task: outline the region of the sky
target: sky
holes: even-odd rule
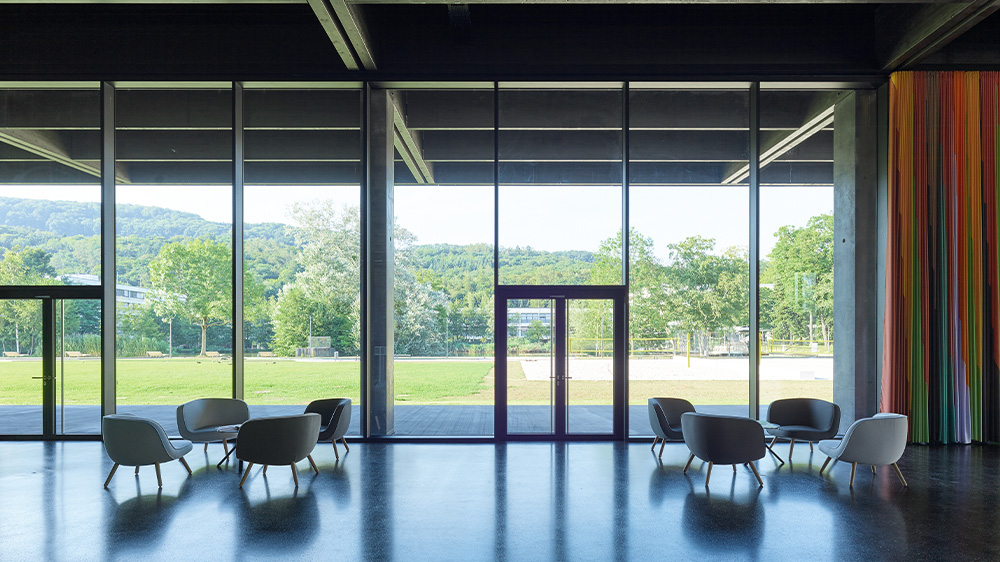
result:
[[[500,192],[500,246],[528,246],[541,250],[597,250],[601,241],[615,235],[621,227],[621,187],[502,186]],[[635,186],[630,189],[630,225],[654,241],[654,252],[663,260],[666,256],[666,245],[696,234],[716,239],[717,252],[731,246],[748,246],[748,187],[651,187]],[[417,236],[417,244],[438,243],[463,244],[493,242],[493,186],[402,186],[395,188],[394,207],[397,223]],[[782,225],[804,226],[810,217],[833,211],[833,187],[800,186],[792,187],[763,186],[761,192],[761,251],[766,256],[775,243],[774,233]],[[155,206],[193,213],[215,222],[231,221],[230,187],[226,186],[126,186],[117,186],[117,203]],[[293,203],[329,199],[340,205],[358,205],[358,187],[271,186],[246,186],[245,191],[245,220],[250,223],[273,222],[292,224],[288,211]],[[100,194],[99,186],[0,186],[0,197],[98,202]]]

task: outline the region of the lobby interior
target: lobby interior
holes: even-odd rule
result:
[[[723,559],[996,559],[1000,421],[997,243],[996,106],[990,109],[1000,63],[1000,1],[642,1],[229,0],[29,2],[0,3],[0,202],[21,214],[1,209],[0,258],[36,246],[49,252],[58,277],[19,278],[0,266],[1,329],[0,381],[0,558],[14,560],[204,559],[494,560]],[[112,466],[100,440],[101,416],[117,412],[149,416],[176,437],[176,405],[208,395],[244,399],[253,417],[299,413],[310,398],[352,398],[348,453],[317,445],[317,476],[302,463],[297,488],[287,470],[254,471],[240,490],[242,464],[223,464],[221,444],[190,452],[191,476],[177,463],[164,464],[162,489],[151,469],[119,471],[108,490],[99,486]],[[709,487],[700,462],[683,472],[689,449],[680,441],[651,452],[647,397],[688,396],[699,411],[766,419],[771,401],[805,394],[841,405],[841,435],[855,420],[890,411],[910,415],[910,443],[899,463],[908,487],[887,467],[860,467],[852,487],[848,462],[818,474],[826,456],[809,445],[781,443],[758,463],[763,487],[746,466],[716,468]],[[189,240],[214,241],[222,250],[225,310],[197,349],[198,330],[154,302],[146,319],[122,302],[158,284],[150,250]],[[793,311],[809,324],[782,336],[775,290],[782,238],[816,214],[828,220],[825,273],[793,272],[793,298],[825,301]],[[649,262],[665,270],[706,239],[705,262],[731,268],[705,290],[651,289]],[[432,370],[480,373],[474,385],[442,390],[419,378]],[[460,255],[484,276],[445,281],[440,255]],[[22,355],[26,329],[12,329],[16,310],[38,322],[38,345]],[[947,222],[945,199],[966,197],[983,211]],[[981,169],[931,165],[940,146]],[[25,211],[34,200],[59,204],[59,221]],[[295,229],[279,230],[271,208],[295,212]],[[676,303],[718,294],[725,297],[682,312]],[[691,322],[710,308],[717,318],[704,330]],[[298,301],[295,337],[281,335]],[[969,253],[950,252],[952,228]],[[93,281],[70,283],[66,274],[93,274]],[[523,313],[547,317],[514,327]],[[569,246],[546,248],[557,232]],[[565,266],[579,249],[587,263]]]

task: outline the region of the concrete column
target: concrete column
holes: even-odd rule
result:
[[[876,91],[856,91],[836,104],[834,120],[834,377],[834,400],[842,409],[841,431],[845,430],[853,421],[876,413],[878,401],[878,365],[881,355],[878,345],[878,199],[877,100]]]
[[[369,258],[367,265],[367,331],[365,359],[367,363],[370,435],[390,435],[394,433],[393,319],[394,301],[394,174],[393,105],[391,91],[372,88],[369,96],[367,139],[367,245]]]

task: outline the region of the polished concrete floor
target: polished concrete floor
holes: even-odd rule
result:
[[[688,454],[684,444],[668,444],[661,463],[643,443],[384,444],[357,443],[336,463],[331,446],[322,444],[313,452],[321,473],[316,477],[300,462],[300,488],[294,489],[290,469],[271,466],[265,478],[255,466],[243,490],[238,489],[240,475],[234,466],[216,469],[222,446],[194,450],[187,457],[195,472],[190,478],[179,463],[163,464],[163,489],[158,491],[153,468],[119,470],[107,491],[101,486],[112,464],[98,442],[0,442],[0,560],[376,560],[380,561],[577,560],[1000,560],[1000,447],[909,447],[899,464],[910,485],[905,489],[890,470],[859,470],[853,490],[848,487],[850,467],[840,464],[828,475],[817,474],[825,455],[797,445],[792,463],[782,465],[769,456],[758,462],[765,485],[760,489],[748,468],[715,467],[709,487],[704,486],[706,468],[696,461],[687,475],[680,472]],[[775,451],[787,458],[788,444],[777,445]]]

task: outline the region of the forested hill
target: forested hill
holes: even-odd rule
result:
[[[501,248],[499,255],[501,283],[510,284],[584,284],[589,276],[591,266],[594,260],[594,254],[586,251],[540,251],[530,247]],[[414,247],[412,261],[418,270],[429,270],[437,276],[466,276],[473,273],[487,271],[492,279],[493,247],[487,244],[454,245],[448,244],[427,244]]]
[[[100,204],[92,202],[55,201],[0,197],[0,232],[5,234],[19,231],[25,234],[36,233],[50,233],[50,237],[97,236],[100,230]],[[229,236],[230,224],[210,222],[195,214],[158,207],[121,204],[116,206],[117,234],[121,236],[156,237],[170,239],[178,236],[195,238]],[[248,224],[247,230],[248,237],[281,238],[288,236],[285,225],[277,223]],[[4,239],[0,246],[11,247]],[[286,242],[293,243],[290,235]]]

